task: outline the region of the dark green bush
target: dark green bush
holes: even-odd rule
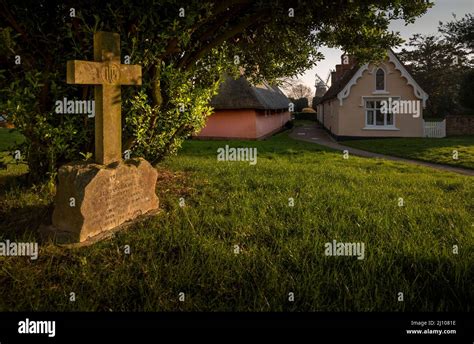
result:
[[[305,108],[309,107],[307,98],[300,98],[298,99],[290,98],[290,100],[294,105],[294,112],[300,112]]]
[[[295,120],[307,120],[316,121],[317,119],[317,114],[315,113],[299,112],[295,112],[293,115]]]
[[[463,77],[461,84],[459,95],[459,102],[460,100],[461,105],[469,109],[474,109],[474,70],[472,69],[466,73]],[[467,113],[471,113],[473,112],[469,112]]]
[[[294,126],[294,122],[295,121],[291,120],[287,122],[286,121],[285,127],[284,125],[285,129],[289,129],[288,130],[293,128]]]

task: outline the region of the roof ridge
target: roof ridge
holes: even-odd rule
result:
[[[289,103],[289,101],[285,94],[276,86],[272,86],[267,81],[263,88],[252,85],[245,77],[241,76],[237,79],[227,77],[224,82],[220,85],[218,94],[211,99],[211,105],[216,109],[244,109],[242,108],[265,110],[267,109],[272,110],[287,108]]]

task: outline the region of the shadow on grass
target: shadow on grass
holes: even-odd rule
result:
[[[158,240],[142,240],[141,254],[136,254],[134,259],[115,261],[116,245],[105,245],[69,252],[67,257],[53,253],[44,255],[34,264],[24,260],[8,264],[0,277],[2,284],[0,291],[0,309],[11,311],[71,311],[71,303],[57,297],[58,293],[68,294],[72,286],[81,288],[81,297],[74,306],[74,310],[89,311],[106,311],[113,309],[132,311],[466,311],[472,310],[473,291],[470,283],[468,266],[446,258],[389,255],[378,260],[358,262],[347,257],[323,258],[314,256],[316,264],[288,264],[289,257],[276,253],[269,256],[260,255],[247,259],[236,259],[225,254],[217,255],[206,245],[190,245],[188,241],[170,242],[169,237],[156,231]],[[193,297],[186,303],[175,302],[173,298],[162,295],[175,295],[175,290],[184,290]],[[123,235],[123,243],[143,234],[137,232]],[[296,295],[294,302],[285,302],[289,291]],[[404,292],[404,301],[398,301],[398,292]],[[23,282],[22,288],[18,288],[15,279]],[[37,300],[31,309],[31,296]],[[108,269],[96,269],[105,264]],[[80,264],[86,258],[88,264]]]
[[[41,190],[33,188],[28,184],[27,177],[27,173],[20,174],[0,175],[0,237],[7,239],[18,241],[25,238],[32,240],[38,241],[40,237],[38,229],[41,224],[49,224],[51,218],[53,207],[52,202],[48,202],[47,195]]]
[[[257,148],[258,157],[266,157],[266,154],[293,155],[309,152],[337,152],[336,150],[310,142],[296,140],[288,136],[291,130],[287,130],[264,140],[200,140],[191,139],[183,143],[183,149],[179,151],[178,155],[195,156],[206,156],[215,159],[217,155],[217,149],[223,148],[227,145],[231,148]]]
[[[20,241],[25,238],[33,239],[36,241],[40,241],[40,237],[38,229],[41,224],[49,224],[51,217],[53,208],[52,205],[29,205],[17,208],[11,208],[6,211],[0,210],[0,237],[7,238],[13,241]]]

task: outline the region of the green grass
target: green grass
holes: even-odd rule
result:
[[[14,181],[18,177],[26,173],[27,172],[26,165],[22,163],[17,164],[13,157],[13,150],[16,146],[24,141],[24,137],[18,131],[14,129],[0,128],[0,186],[8,181]]]
[[[312,126],[316,125],[315,124],[315,121],[307,120],[294,120],[293,122],[295,127]]]
[[[405,138],[385,139],[363,140],[357,140],[344,142],[343,144],[352,147],[368,151],[400,157],[466,168],[474,169],[474,136],[458,136],[460,137],[436,138]],[[453,159],[453,152],[458,151],[458,160]]]
[[[91,247],[70,250],[47,244],[41,246],[39,259],[35,261],[20,257],[0,257],[0,310],[101,311],[149,310],[162,311],[190,310],[263,311],[376,311],[472,311],[474,296],[473,280],[474,252],[474,180],[469,177],[402,163],[353,157],[345,161],[340,153],[322,149],[315,144],[292,140],[284,132],[269,140],[256,142],[188,141],[179,155],[159,165],[160,175],[157,186],[162,213]],[[30,189],[11,181],[0,190],[0,240],[37,241],[37,224],[49,218],[52,208],[52,194],[40,186]],[[254,167],[244,162],[216,162],[216,149],[225,145],[258,147],[258,162]],[[333,240],[365,243],[366,257],[361,261],[351,257],[325,257],[323,244]],[[69,302],[70,291],[76,293],[76,302]],[[404,302],[397,302],[398,292],[404,292]],[[122,248],[130,244],[131,254],[125,255]],[[459,245],[459,255],[451,253],[454,244]],[[183,303],[177,299],[181,291],[187,296]],[[295,302],[288,302],[289,292],[295,293]],[[398,207],[398,197],[404,198],[405,207]],[[294,207],[287,206],[290,196],[296,201]],[[184,198],[186,207],[179,207],[179,198]],[[236,244],[241,248],[240,254],[233,253]]]
[[[13,150],[16,146],[24,141],[24,137],[20,133],[14,129],[0,128],[0,186],[10,180],[13,180],[18,177],[26,173],[26,166],[23,164],[17,164],[13,158]]]
[[[5,151],[11,149],[17,144],[21,143],[24,141],[24,137],[17,131],[14,129],[0,128],[0,152]]]

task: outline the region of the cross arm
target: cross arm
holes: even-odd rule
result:
[[[141,85],[142,83],[141,65],[129,65],[110,62],[100,62],[76,60],[67,61],[67,84],[74,84],[104,85],[108,84],[113,85]],[[111,79],[107,79],[104,72],[106,68],[111,68],[119,71],[119,72],[116,78]]]
[[[140,65],[133,65],[121,64],[120,67],[120,84],[125,85],[141,85],[142,83],[142,69]]]
[[[100,75],[100,68],[102,64],[101,62],[97,62],[76,60],[72,60],[67,62],[67,83],[70,84],[96,84],[96,85],[104,83]]]

